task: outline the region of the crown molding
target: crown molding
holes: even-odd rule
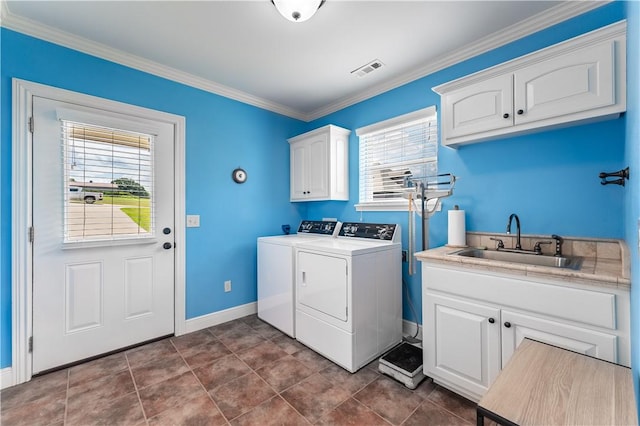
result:
[[[0,25],[5,28],[56,44],[141,71],[145,72],[231,99],[290,117],[306,121],[307,116],[293,109],[252,95],[244,92],[144,58],[104,45],[14,14],[10,10],[4,0],[0,0]]]
[[[434,60],[427,65],[369,89],[354,96],[346,98],[309,113],[309,121],[317,119],[376,96],[454,65],[461,62],[505,45],[602,6],[613,0],[604,0],[602,1],[568,1],[501,30]]]
[[[0,25],[6,28],[116,63],[228,98],[293,118],[308,122],[325,116],[411,82],[539,31],[604,5],[613,0],[595,1],[568,1],[511,26],[499,31],[432,61],[427,65],[350,97],[345,98],[309,113],[305,113],[232,88],[150,60],[115,49],[103,44],[91,41],[20,16],[11,13],[5,1],[0,0]]]

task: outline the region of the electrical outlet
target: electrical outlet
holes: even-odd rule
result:
[[[186,220],[187,218],[186,226],[189,227],[199,227],[200,225],[200,216],[198,215],[187,215]]]
[[[231,292],[231,280],[228,280],[224,282],[224,291],[227,292]]]

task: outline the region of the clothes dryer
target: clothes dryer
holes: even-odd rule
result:
[[[299,243],[335,237],[340,229],[340,223],[335,221],[315,221],[305,220],[300,223],[296,234],[260,237],[257,241],[257,297],[258,317],[290,336],[295,338],[295,258],[294,247]]]
[[[296,338],[302,343],[349,371],[354,372],[402,341],[401,299],[402,291],[402,263],[400,226],[396,224],[344,223],[337,238],[317,240],[298,244],[296,250]]]

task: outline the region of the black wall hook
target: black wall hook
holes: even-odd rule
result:
[[[609,173],[603,172],[600,173],[599,176],[602,185],[615,184],[625,186],[625,180],[629,180],[629,167],[618,171]],[[618,179],[607,180],[608,177],[618,177]]]

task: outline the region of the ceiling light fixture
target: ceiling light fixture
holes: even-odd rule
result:
[[[281,15],[290,21],[295,22],[303,22],[311,18],[316,12],[325,2],[325,0],[271,0],[272,3]]]

